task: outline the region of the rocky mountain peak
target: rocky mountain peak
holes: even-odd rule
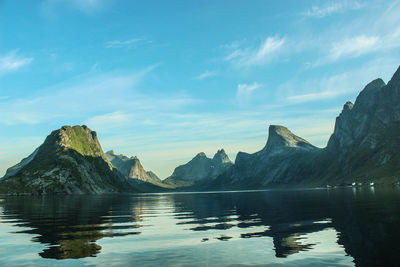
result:
[[[213,158],[214,163],[215,162],[222,163],[231,163],[231,161],[226,153],[224,149],[221,149],[217,151]]]
[[[269,134],[267,143],[264,149],[266,151],[272,151],[276,149],[279,149],[287,147],[296,148],[300,148],[308,150],[310,149],[314,149],[316,148],[304,139],[295,135],[290,131],[286,127],[277,125],[270,125],[269,130]]]
[[[394,87],[398,87],[396,88],[400,87],[400,65],[394,74],[391,79],[388,83],[388,85]]]
[[[360,110],[364,111],[368,109],[371,109],[375,105],[378,100],[376,96],[385,85],[386,85],[383,80],[379,78],[372,81],[364,87],[364,88],[359,94],[356,99],[354,106],[355,106],[355,110]]]
[[[66,149],[70,149],[74,150],[84,156],[103,157],[104,159],[104,154],[102,150],[101,146],[98,140],[96,132],[91,130],[85,125],[81,126],[77,125],[75,126],[63,126],[59,129],[52,132],[46,139],[43,146],[60,146]]]
[[[346,112],[350,110],[354,107],[354,104],[352,102],[348,101],[344,104],[343,109],[343,111]]]
[[[203,152],[198,153],[195,157],[196,158],[207,158],[206,154]]]
[[[160,179],[152,172],[146,172],[139,159],[137,156],[128,157],[122,154],[117,155],[112,151],[107,151],[105,154],[108,159],[115,168],[126,177],[135,179],[140,180],[151,183],[159,183]]]
[[[127,182],[125,178],[113,168],[111,164],[103,152],[95,131],[91,131],[87,126],[84,125],[78,126],[64,126],[48,135],[42,145],[29,156],[14,167],[11,168],[11,175],[7,177],[4,181],[12,192],[17,192],[41,194],[52,193],[91,193],[118,192],[134,190],[133,186]]]

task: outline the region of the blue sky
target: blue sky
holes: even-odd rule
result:
[[[354,101],[359,91],[371,80],[381,76],[386,83],[400,64],[400,1],[369,1],[233,1],[183,0],[179,1],[65,0],[24,1],[0,0],[0,177],[6,169],[31,153],[51,131],[65,125],[85,124],[97,131],[104,150],[114,149],[116,153],[138,156],[146,169],[155,171],[162,178],[169,176],[177,165],[187,162],[201,150],[211,157],[220,148],[224,148],[233,160],[238,151],[255,152],[265,145],[270,124],[283,125],[320,148],[325,146],[334,126],[335,119],[346,100]]]

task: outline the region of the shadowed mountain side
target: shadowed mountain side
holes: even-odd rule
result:
[[[295,135],[286,128],[282,126],[271,125],[269,128],[269,135],[268,140],[265,146],[261,151],[251,154],[239,152],[234,165],[224,173],[212,182],[210,188],[229,189],[245,188],[247,189],[264,187],[274,184],[278,184],[299,183],[301,179],[309,174],[309,170],[307,167],[314,158],[320,153],[320,149],[312,145],[307,141]]]
[[[176,168],[175,169],[172,175],[163,181],[166,184],[171,185],[175,187],[187,187],[192,186],[200,182],[209,181],[215,179],[219,175],[225,172],[229,167],[233,165],[229,158],[225,153],[224,149],[219,149],[212,159],[207,157],[205,153],[202,152],[197,154],[194,158],[187,163]]]
[[[234,165],[204,188],[209,189],[254,189],[275,186],[281,186],[302,187],[349,184],[353,182],[370,182],[391,184],[399,180],[400,174],[400,116],[400,67],[386,86],[382,79],[377,79],[368,84],[359,94],[354,105],[350,101],[345,104],[341,113],[336,119],[335,130],[329,140],[327,147],[323,149],[316,148],[303,139],[293,134],[283,126],[270,126],[268,141],[266,145],[261,151],[251,154],[239,152]]]
[[[386,86],[381,79],[377,79],[368,84],[359,94],[354,104],[348,102],[344,105],[342,113],[336,119],[335,129],[330,139],[327,146],[318,158],[310,167],[314,175],[308,180],[309,184],[320,184],[327,183],[338,184],[358,182],[392,183],[399,180],[400,174],[400,131],[400,67]]]

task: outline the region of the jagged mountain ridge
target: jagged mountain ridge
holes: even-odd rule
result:
[[[314,164],[313,171],[321,177],[321,181],[331,182],[335,180],[339,183],[349,182],[351,179],[361,182],[385,180],[391,182],[397,181],[400,174],[400,137],[398,133],[400,132],[400,66],[386,85],[381,79],[377,79],[371,82],[361,91],[353,106],[350,101],[344,105],[343,110],[336,120],[335,129],[317,164],[328,166],[330,171],[325,173]],[[312,178],[316,181],[316,176]]]
[[[244,152],[239,152],[236,157],[235,164],[226,172],[220,176],[214,181],[212,186],[221,189],[246,187],[244,188],[251,188],[262,187],[272,183],[286,183],[291,180],[296,180],[303,168],[301,166],[303,163],[302,158],[311,158],[321,150],[314,146],[304,139],[295,135],[285,127],[277,125],[271,125],[269,128],[269,133],[267,142],[263,149],[253,154],[249,154]]]
[[[89,193],[93,194],[119,192],[136,192],[134,185],[129,182],[126,178],[115,169],[105,156],[98,140],[96,132],[90,130],[86,125],[81,126],[64,126],[60,129],[54,131],[47,137],[42,145],[26,159],[22,160],[19,164],[10,168],[7,172],[8,173],[0,182],[0,191],[4,193],[11,193],[46,194],[51,193],[74,194],[80,194]]]
[[[372,81],[359,94],[354,104],[349,101],[345,104],[341,113],[336,119],[335,129],[326,147],[322,149],[316,148],[304,139],[295,135],[283,126],[271,126],[267,143],[263,149],[253,154],[238,152],[234,166],[223,150],[218,151],[211,160],[204,153],[200,153],[186,164],[177,167],[174,172],[164,183],[168,185],[191,186],[200,181],[209,183],[207,189],[242,189],[284,185],[295,186],[308,186],[370,181],[378,182],[383,181],[393,182],[400,177],[400,137],[398,133],[400,129],[400,67],[386,85],[380,78]],[[131,182],[115,169],[103,153],[96,134],[85,126],[65,126],[60,129],[52,132],[41,146],[18,164],[8,169],[6,175],[0,182],[0,192],[37,193],[93,193],[120,192],[126,190],[134,190]],[[141,167],[143,173],[138,166],[134,173],[149,177],[152,176]]]
[[[400,138],[398,134],[400,130],[400,66],[386,86],[382,79],[377,79],[371,82],[360,92],[354,104],[350,102],[346,102],[341,113],[336,119],[335,129],[326,147],[322,149],[316,148],[303,139],[293,135],[286,128],[279,126],[270,126],[269,135],[267,145],[260,151],[250,155],[239,151],[234,166],[214,180],[208,189],[221,189],[234,188],[238,189],[288,185],[293,186],[320,186],[328,184],[348,184],[354,181],[359,182],[394,182],[400,178]]]
[[[183,165],[176,167],[172,175],[163,181],[166,184],[177,186],[191,186],[200,181],[206,179],[212,180],[227,170],[233,164],[227,155],[224,149],[220,149],[215,154],[212,159],[207,157],[205,153],[203,152],[198,153],[194,158],[187,163]]]
[[[117,155],[112,150],[105,152],[105,155],[115,168],[119,171],[124,175],[129,178],[135,179],[151,183],[161,183],[161,180],[152,172],[146,172],[142,165],[140,161],[137,157],[128,157],[121,154]]]

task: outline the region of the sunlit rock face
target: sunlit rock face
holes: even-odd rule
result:
[[[146,172],[141,163],[139,159],[135,156],[130,158],[121,154],[117,155],[112,150],[106,152],[105,155],[115,168],[128,178],[136,179],[139,180],[152,183],[160,183],[161,181],[157,176],[157,175],[152,172]]]
[[[132,185],[114,168],[104,154],[95,131],[91,131],[86,125],[81,126],[64,126],[60,129],[54,131],[47,137],[42,145],[38,148],[28,157],[15,166],[11,167],[7,172],[6,176],[0,181],[0,189],[2,193],[52,194],[57,193],[65,194],[104,193],[128,191],[135,191]]]

